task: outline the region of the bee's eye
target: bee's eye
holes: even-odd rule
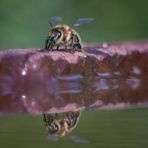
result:
[[[50,126],[49,127],[50,132],[54,133],[58,132],[59,128],[58,125],[54,124],[53,124]]]
[[[61,36],[61,32],[59,31],[58,30],[55,34],[55,39],[59,39]]]

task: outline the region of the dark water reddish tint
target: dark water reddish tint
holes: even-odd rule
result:
[[[56,112],[75,111],[84,109],[117,108],[121,108],[135,106],[147,105],[148,97],[148,43],[144,42],[139,43],[129,43],[106,45],[88,45],[84,53],[77,52],[73,53],[70,53],[62,51],[42,52],[38,49],[26,49],[11,50],[0,52],[0,113],[3,114],[22,113],[41,114],[44,112],[50,112],[48,113]]]

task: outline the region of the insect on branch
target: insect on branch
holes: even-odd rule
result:
[[[15,114],[19,113],[40,114],[46,112],[53,113],[51,112],[74,111],[78,111],[87,108],[99,109],[104,108],[114,108],[129,107],[133,105],[146,105],[148,100],[148,78],[147,80],[148,72],[148,67],[146,63],[148,63],[148,44],[147,40],[142,42],[130,42],[103,44],[85,44],[84,46],[85,52],[77,52],[71,53],[63,51],[58,51],[40,52],[40,49],[18,49],[3,51],[0,52],[0,114]]]

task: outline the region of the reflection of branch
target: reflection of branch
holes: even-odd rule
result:
[[[89,107],[94,108],[94,106],[98,108],[111,107],[124,107],[128,104],[129,105],[143,103],[148,101],[148,65],[147,67],[148,59],[148,42],[129,42],[110,44],[85,44],[85,53],[78,52],[72,53],[61,51],[42,52],[38,49],[23,49],[3,51],[0,52],[0,114],[19,113],[25,113],[40,114],[44,112],[60,112],[81,110],[85,107]]]

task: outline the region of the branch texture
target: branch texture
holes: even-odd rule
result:
[[[85,109],[120,108],[143,105],[147,105],[148,97],[148,42],[129,42],[105,44],[85,44],[85,52],[76,52],[72,53],[61,51],[56,51],[44,52],[39,49],[15,49],[0,52],[0,113],[3,114],[24,113],[37,114],[41,114],[44,112],[52,113],[53,112],[58,112],[75,111]]]

